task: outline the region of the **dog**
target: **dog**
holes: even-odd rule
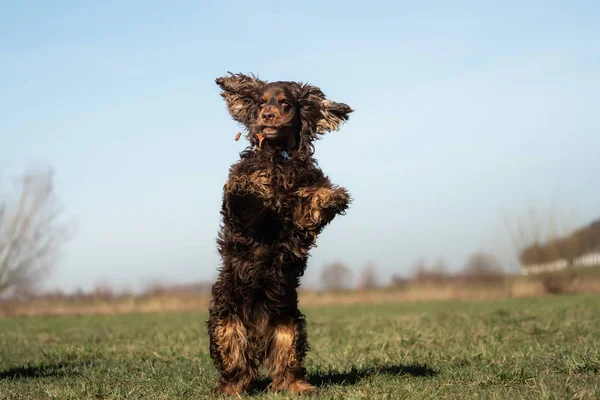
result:
[[[248,391],[257,377],[259,368],[264,366],[271,380],[270,389],[298,394],[315,394],[316,388],[308,382],[303,362],[308,349],[305,316],[299,311],[297,289],[306,267],[310,249],[315,246],[317,237],[336,215],[344,215],[352,200],[347,190],[332,183],[319,167],[314,157],[314,142],[326,133],[338,130],[353,111],[348,105],[328,100],[319,88],[310,84],[288,81],[266,82],[253,75],[229,74],[216,80],[231,117],[245,128],[250,145],[240,153],[240,160],[230,167],[228,178],[224,186],[221,211],[222,221],[217,239],[217,245],[222,264],[212,290],[207,323],[211,358],[220,376],[214,391],[228,395],[235,395]]]

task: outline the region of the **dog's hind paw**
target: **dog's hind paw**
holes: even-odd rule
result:
[[[219,382],[212,390],[213,394],[228,396],[237,396],[241,394],[245,391],[242,385],[222,382]]]
[[[317,394],[317,388],[304,380],[297,380],[290,383],[284,382],[278,384],[270,383],[269,388],[277,392],[286,391],[292,394],[303,395],[313,395]]]
[[[306,381],[299,380],[294,382],[289,385],[288,391],[293,394],[306,395],[317,395],[317,388]]]

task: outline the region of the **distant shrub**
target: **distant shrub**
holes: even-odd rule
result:
[[[411,281],[409,278],[403,277],[399,275],[392,275],[391,279],[390,280],[389,286],[395,288],[404,288],[408,287]]]
[[[506,276],[504,269],[500,262],[491,254],[479,251],[480,252],[475,252],[470,255],[462,269],[457,275],[460,280],[464,282],[480,282],[485,283],[502,282],[505,280]]]
[[[427,265],[423,259],[416,262],[413,266],[413,277],[412,281],[415,283],[435,284],[448,283],[452,281],[454,277],[452,275],[448,270],[447,265],[443,259],[439,259],[431,266]]]
[[[341,260],[326,264],[323,268],[321,275],[322,287],[327,291],[341,291],[348,288],[350,286],[352,278],[352,272]]]
[[[567,293],[571,291],[571,287],[573,283],[577,277],[577,274],[573,271],[560,271],[562,272],[557,272],[541,274],[539,278],[543,286],[545,292],[549,294],[557,295]]]

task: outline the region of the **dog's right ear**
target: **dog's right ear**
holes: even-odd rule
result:
[[[259,107],[260,98],[263,88],[266,83],[253,75],[249,76],[240,73],[236,74],[229,72],[229,76],[217,78],[215,82],[222,89],[221,96],[225,99],[228,110],[233,119],[248,127],[252,124]]]

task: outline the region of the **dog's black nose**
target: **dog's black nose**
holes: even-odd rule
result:
[[[267,121],[273,119],[275,115],[275,113],[271,111],[264,111],[262,114],[262,118]]]

